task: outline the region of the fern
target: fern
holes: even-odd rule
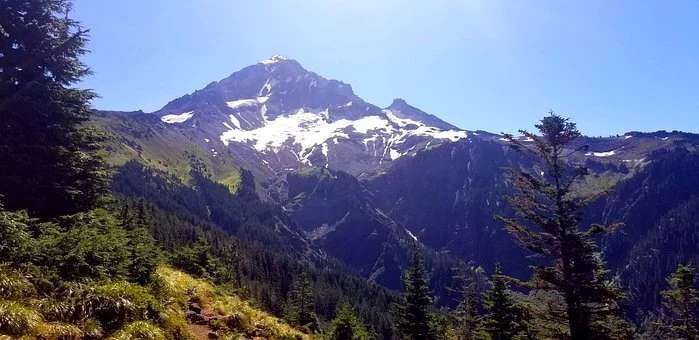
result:
[[[166,340],[163,332],[160,328],[149,322],[143,321],[137,321],[127,325],[123,328],[114,334],[110,339],[117,340],[129,340],[133,339],[154,340]]]
[[[40,315],[35,311],[19,303],[12,301],[4,301],[0,300],[0,333],[17,336],[28,334],[32,330],[36,328],[41,321]]]

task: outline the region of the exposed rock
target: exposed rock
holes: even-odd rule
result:
[[[198,314],[201,313],[201,306],[197,303],[193,302],[189,304],[189,310],[198,313]]]

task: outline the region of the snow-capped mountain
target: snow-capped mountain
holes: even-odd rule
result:
[[[442,143],[468,138],[469,133],[409,105],[403,99],[397,99],[389,106],[383,109],[371,104],[354,94],[350,85],[336,80],[330,80],[304,69],[297,61],[279,56],[273,57],[241,70],[220,81],[209,84],[205,88],[171,101],[156,113],[164,123],[180,129],[209,145],[214,156],[228,149],[242,167],[254,168],[263,164],[266,172],[277,173],[306,166],[316,166],[340,169],[355,175],[375,172],[399,158]]]
[[[505,196],[510,191],[502,169],[515,166],[546,177],[537,164],[510,149],[504,136],[487,132],[462,130],[397,98],[385,109],[366,102],[355,94],[349,85],[308,72],[296,61],[277,56],[245,68],[190,94],[172,101],[155,113],[98,111],[92,122],[112,136],[106,146],[109,163],[127,170],[141,163],[153,172],[144,172],[144,179],[134,185],[132,176],[121,176],[124,195],[135,195],[154,176],[169,175],[167,180],[202,194],[202,202],[186,202],[181,209],[193,206],[204,216],[213,215],[206,200],[227,197],[226,204],[217,206],[221,214],[245,215],[247,210],[236,203],[258,202],[249,208],[263,216],[273,244],[290,244],[301,253],[335,258],[362,275],[388,287],[397,288],[412,242],[416,241],[432,251],[490,267],[501,262],[513,275],[528,276],[530,261],[493,216],[511,215]],[[657,240],[668,240],[676,231],[666,221],[696,221],[689,213],[697,203],[699,180],[695,166],[699,161],[699,134],[660,131],[651,133],[633,132],[607,137],[580,137],[570,145],[571,160],[589,167],[590,173],[575,187],[579,193],[604,196],[593,202],[584,217],[592,222],[623,222],[630,227],[604,244],[606,260],[624,275],[634,275],[623,268],[654,268],[637,272],[658,272],[657,259],[632,254],[654,254]],[[192,175],[196,170],[216,184],[203,189]],[[229,231],[243,237],[257,237],[258,231],[233,229]],[[665,246],[665,253],[691,246]],[[676,227],[692,231],[693,225],[683,222]],[[533,145],[536,140],[520,136],[522,143]],[[163,207],[172,209],[172,200],[162,200]],[[272,207],[258,212],[258,203]],[[217,193],[210,198],[207,190]]]

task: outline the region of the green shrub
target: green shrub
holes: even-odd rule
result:
[[[145,319],[157,315],[160,308],[158,302],[150,293],[147,288],[138,285],[123,281],[117,281],[104,284],[95,288],[90,297],[88,298],[95,307],[98,317],[104,325],[111,329],[120,327],[123,323],[128,322]]]
[[[83,331],[85,339],[101,339],[105,336],[101,324],[96,320],[92,319],[88,319],[83,321],[81,327]]]
[[[78,312],[82,310],[82,306],[78,306],[68,297],[64,297],[64,299],[58,300],[60,299],[51,298],[41,299],[36,305],[38,310],[46,321],[56,321],[69,322],[79,317]]]
[[[164,340],[166,339],[163,332],[160,328],[153,324],[149,322],[143,321],[137,321],[127,325],[113,335],[110,339],[117,340],[130,340],[134,339],[147,340]]]
[[[36,293],[32,284],[23,276],[15,272],[5,268],[0,267],[0,298],[9,299],[13,299],[24,298],[32,296]]]
[[[18,336],[28,334],[37,327],[37,325],[42,321],[40,315],[35,311],[19,303],[12,301],[4,301],[0,300],[0,332],[9,335]]]
[[[34,243],[30,231],[29,224],[33,222],[25,212],[12,212],[4,210],[0,202],[0,258],[4,261],[21,263],[27,260],[30,256],[34,249]]]

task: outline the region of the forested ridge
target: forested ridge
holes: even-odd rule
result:
[[[587,152],[588,145],[577,145],[582,137],[574,122],[552,111],[535,125],[536,132],[520,131],[527,141],[505,133],[509,151],[529,166],[509,166],[499,187],[509,206],[491,219],[508,235],[531,267],[514,278],[500,262],[489,268],[460,260],[460,255],[428,248],[398,223],[385,223],[393,229],[380,229],[389,218],[367,203],[373,196],[352,176],[323,169],[289,177],[301,189],[306,185],[321,192],[312,198],[303,189],[293,193],[294,200],[307,199],[323,208],[338,188],[354,204],[357,221],[383,222],[365,231],[383,263],[372,264],[371,278],[319,247],[297,221],[316,217],[259,197],[259,184],[251,172],[240,168],[221,180],[209,162],[192,153],[181,155],[184,165],[173,174],[158,160],[133,157],[112,165],[104,158],[115,146],[113,135],[89,123],[93,93],[75,86],[90,71],[82,62],[89,31],[70,18],[70,0],[0,0],[0,259],[0,338],[52,339],[461,339],[465,340],[552,339],[698,339],[696,275],[699,199],[695,194],[697,157],[692,147],[681,145],[671,151],[653,153],[654,162],[637,171],[639,175],[619,180],[611,198],[608,190],[580,190],[579,184],[589,179],[590,169],[575,155]],[[671,202],[656,202],[652,190],[676,190]],[[391,290],[376,282],[377,275],[390,275],[398,282]],[[618,206],[628,194],[638,198],[633,205]],[[343,222],[350,213],[327,210]],[[622,219],[644,227],[632,229],[617,222]],[[449,242],[446,232],[427,242]]]

